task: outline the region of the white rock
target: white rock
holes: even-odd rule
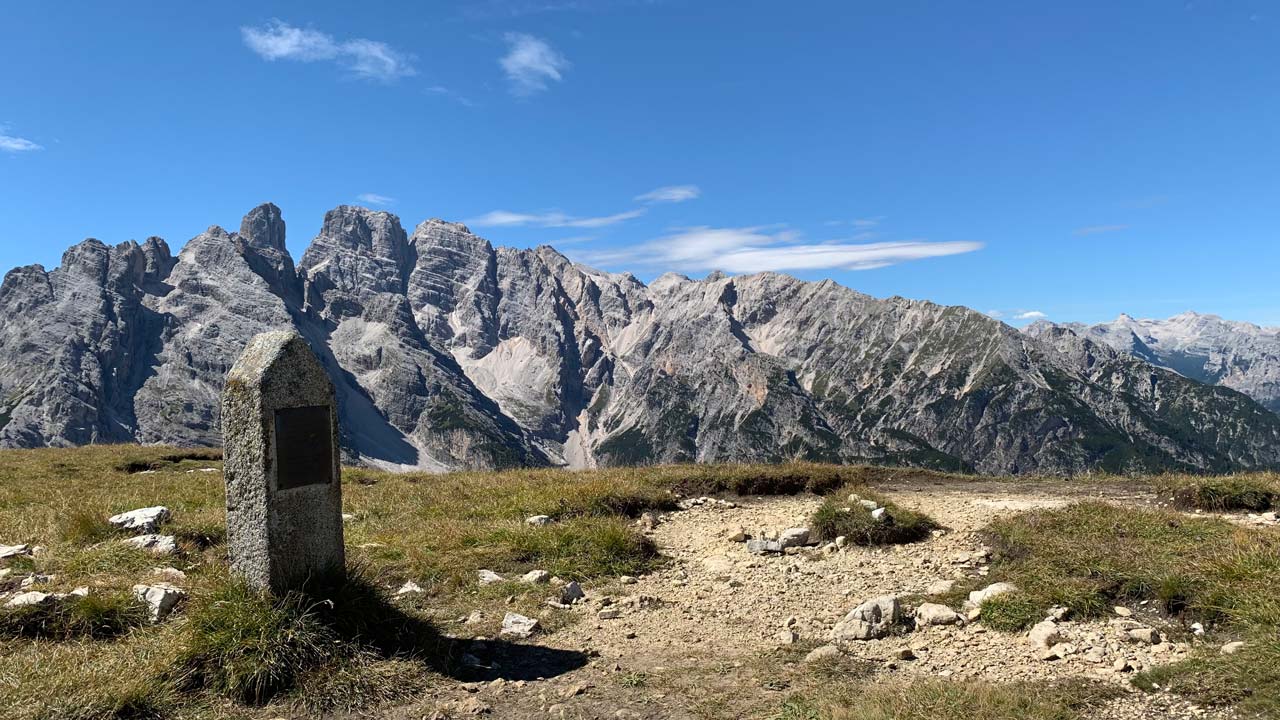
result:
[[[423,588],[415,582],[411,580],[407,580],[396,592],[396,595],[415,594],[423,592]]]
[[[550,525],[553,521],[551,517],[546,515],[535,515],[527,518],[525,523],[535,526],[543,526]]]
[[[43,574],[32,574],[21,580],[19,587],[24,589],[39,584],[47,584],[56,580],[57,575]]]
[[[90,592],[90,588],[87,586],[79,586],[70,591],[67,595],[74,597],[87,597]]]
[[[152,534],[156,532],[160,525],[171,518],[169,508],[162,506],[141,508],[112,516],[107,521],[112,525],[118,528],[142,534]]]
[[[960,622],[961,618],[959,614],[945,605],[934,603],[923,603],[916,611],[916,624],[921,626],[942,625],[952,625]]]
[[[746,548],[749,553],[757,555],[774,554],[780,553],[785,550],[779,541],[762,538],[754,538],[746,541]]]
[[[500,637],[527,638],[538,628],[538,620],[515,613],[509,612],[505,614],[500,632]]]
[[[955,584],[956,580],[939,580],[930,584],[926,590],[926,593],[930,595],[937,595],[944,594],[952,590]]]
[[[885,521],[888,519],[887,508],[881,507],[872,511],[871,514],[872,518],[878,521]]]
[[[891,595],[884,595],[866,601],[849,612],[833,629],[831,635],[832,641],[838,644],[845,642],[868,640],[886,636],[892,626],[899,622],[901,614],[898,598]]]
[[[620,584],[628,585],[637,583],[637,578],[627,575],[621,575],[619,579]]]
[[[651,511],[646,511],[639,516],[637,523],[643,530],[653,530],[659,525],[660,521],[659,515],[655,512]]]
[[[342,513],[341,518],[344,523],[353,522],[356,518],[355,514],[346,513]]]
[[[176,539],[172,536],[153,534],[146,534],[121,541],[125,544],[140,549],[144,549],[156,555],[172,555],[177,553]]]
[[[810,529],[802,527],[785,529],[779,534],[778,544],[784,549],[791,547],[799,547],[809,544],[810,536]]]
[[[1223,655],[1233,655],[1241,651],[1245,644],[1243,641],[1234,641],[1224,644],[1220,649],[1220,653]]]
[[[1016,591],[1017,587],[1011,583],[999,582],[988,586],[980,590],[970,592],[968,598],[968,602],[974,606],[979,606],[987,600],[1007,593]]]
[[[32,591],[17,594],[5,603],[5,608],[16,608],[40,605],[53,599],[53,596],[47,593]]]
[[[880,507],[877,503],[871,500],[864,499],[860,499],[856,502],[864,508],[870,511],[874,511]]]
[[[560,597],[559,599],[562,604],[569,605],[582,600],[586,597],[581,587],[577,581],[570,581],[561,588]]]
[[[134,596],[148,607],[151,622],[158,622],[168,616],[179,602],[186,596],[185,592],[171,585],[163,583],[152,585],[134,585],[132,589]]]
[[[478,570],[478,581],[481,586],[485,586],[505,581],[505,579],[500,575],[490,570],[484,569]]]
[[[791,645],[795,643],[799,640],[799,634],[791,629],[785,629],[778,632],[775,638],[780,645]]]
[[[17,545],[0,545],[0,559],[4,559],[19,556],[32,554],[30,546],[25,544]]]
[[[1076,653],[1076,647],[1069,643],[1057,643],[1045,650],[1041,654],[1041,659],[1046,660],[1055,660],[1064,659]]]
[[[1203,636],[1205,633],[1205,629],[1201,622],[1196,622],[1191,624],[1190,628],[1193,634],[1197,636]]]
[[[1060,641],[1060,635],[1057,624],[1051,620],[1045,620],[1038,623],[1032,627],[1027,636],[1028,641],[1036,648],[1049,649]]]
[[[1119,606],[1113,607],[1113,612],[1120,617],[1132,617],[1132,611],[1125,607]]]
[[[519,581],[524,584],[541,584],[548,583],[551,577],[550,573],[544,570],[539,570],[535,569],[521,576]]]
[[[151,575],[159,578],[167,582],[174,583],[182,582],[186,580],[186,573],[178,569],[171,567],[158,567],[151,570]]]
[[[1154,645],[1161,642],[1161,636],[1159,632],[1152,628],[1143,627],[1129,630],[1127,634],[1129,639],[1133,642],[1149,645]]]
[[[835,658],[840,656],[840,650],[834,645],[827,644],[816,648],[808,653],[804,658],[804,662],[811,663],[827,659]]]
[[[834,542],[837,548],[845,548],[848,544],[848,540],[847,536],[842,535],[836,537]]]

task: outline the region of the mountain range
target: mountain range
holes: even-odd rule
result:
[[[1280,417],[1244,393],[1274,403],[1275,370],[1255,382],[1234,379],[1254,355],[1215,353],[1146,326],[1138,344],[1115,341],[1113,330],[1041,324],[1025,333],[972,310],[900,298],[876,299],[828,281],[808,282],[773,273],[693,279],[668,273],[650,283],[576,264],[551,248],[497,248],[462,225],[431,218],[408,233],[393,214],[348,206],[333,209],[296,265],[285,246],[285,224],[276,205],[250,210],[236,233],[214,226],[186,243],[176,258],[161,238],[109,246],[90,238],[68,250],[55,270],[29,265],[7,272],[0,290],[0,447],[35,447],[120,442],[220,445],[218,399],[224,375],[253,334],[289,327],[305,336],[333,377],[339,400],[344,455],[349,462],[433,470],[541,465],[593,466],[671,462],[768,462],[794,459],[910,465],[992,473],[1075,473],[1089,471],[1222,471],[1280,467]],[[1189,370],[1203,356],[1204,376]]]
[[[1194,312],[1185,312],[1165,320],[1137,319],[1122,313],[1114,322],[1091,325],[1072,323],[1057,325],[1156,365],[1173,370],[1187,377],[1201,382],[1235,389],[1252,397],[1273,412],[1280,412],[1280,328],[1265,327]],[[1025,330],[1034,336],[1055,326],[1047,321],[1036,321]]]

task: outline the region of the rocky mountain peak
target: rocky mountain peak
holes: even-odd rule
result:
[[[1147,469],[1218,470],[1280,466],[1280,419],[1237,392],[1207,386],[1136,358],[1138,329],[1164,352],[1176,346],[1225,379],[1264,355],[1223,355],[1239,327],[1225,323],[1194,323],[1202,338],[1179,345],[1190,333],[1135,321],[1124,351],[1113,350],[1119,331],[1036,323],[1024,334],[967,308],[860,294],[830,281],[811,283],[774,272],[732,276],[713,271],[700,281],[670,272],[646,286],[633,276],[583,267],[548,245],[528,250],[496,247],[461,224],[434,219],[419,223],[409,238],[395,214],[350,206],[333,208],[295,269],[285,245],[285,223],[278,207],[269,203],[250,210],[234,235],[215,225],[186,243],[176,260],[160,238],[110,247],[91,239],[68,250],[60,267],[47,273],[37,265],[9,272],[0,291],[0,447],[127,441],[214,444],[219,436],[216,398],[226,371],[251,337],[266,330],[293,328],[306,337],[335,380],[348,461],[432,469],[554,463],[582,466],[666,462],[819,460],[917,465],[1001,473]],[[1257,329],[1241,336],[1261,349],[1278,334]]]
[[[256,207],[243,217],[238,235],[252,247],[287,252],[285,243],[286,235],[286,228],[279,208],[272,203],[265,203]]]

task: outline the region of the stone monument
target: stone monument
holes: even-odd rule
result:
[[[279,594],[303,588],[309,581],[339,578],[345,569],[341,507],[340,464],[337,415],[333,387],[322,365],[301,336],[288,330],[260,334],[252,339],[227,376],[221,400],[227,515],[227,538],[232,569],[252,585]]]

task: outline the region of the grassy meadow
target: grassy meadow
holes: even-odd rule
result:
[[[666,561],[635,521],[643,512],[672,510],[681,496],[813,493],[824,498],[810,523],[818,537],[869,545],[920,541],[938,526],[931,518],[896,507],[873,487],[892,473],[882,469],[801,464],[770,466],[674,466],[571,472],[553,469],[404,475],[348,467],[342,476],[350,582],[280,598],[268,598],[238,583],[226,570],[223,481],[218,451],[130,446],[0,452],[0,544],[26,543],[43,548],[38,554],[0,562],[16,576],[33,573],[55,576],[38,590],[59,593],[88,585],[90,596],[39,608],[0,609],[0,719],[23,720],[141,718],[270,718],[289,712],[311,716],[377,708],[468,677],[459,661],[466,639],[495,636],[506,610],[534,616],[550,631],[577,615],[545,610],[548,587],[506,582],[480,587],[475,578],[482,567],[512,579],[534,568],[592,587],[651,571]],[[1142,510],[1088,502],[1004,518],[985,530],[994,553],[989,581],[1010,580],[1023,590],[984,609],[984,622],[1014,633],[1059,604],[1084,617],[1104,615],[1112,604],[1150,599],[1178,622],[1203,621],[1213,636],[1245,636],[1245,651],[1225,658],[1212,652],[1137,678],[1139,686],[1168,688],[1207,704],[1231,704],[1263,716],[1280,716],[1280,603],[1271,589],[1280,573],[1280,534],[1161,508]],[[963,685],[935,680],[870,684],[852,675],[815,695],[789,697],[776,716],[797,718],[986,717],[1077,718],[1106,696],[1099,688]],[[1262,474],[1229,478],[1163,477],[1104,480],[1144,485],[1179,508],[1273,510],[1280,496],[1278,475]],[[150,505],[166,505],[174,518],[160,531],[178,538],[180,554],[162,559],[121,544],[108,515]],[[166,565],[186,573],[184,606],[166,621],[151,625],[129,591],[134,584],[161,581],[151,571]],[[890,507],[898,522],[891,531],[874,523],[865,509],[843,510],[852,492]],[[424,592],[396,597],[394,590],[410,580]],[[524,522],[531,515],[549,515],[557,522],[539,527]],[[958,607],[968,586],[940,599]],[[965,477],[930,474],[937,481],[966,482]],[[481,623],[460,622],[476,610],[484,614]]]

